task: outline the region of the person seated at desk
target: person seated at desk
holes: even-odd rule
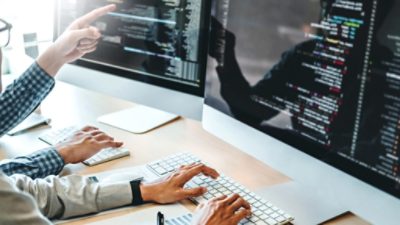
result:
[[[105,147],[117,147],[123,144],[119,142],[115,142],[113,138],[92,127],[86,127],[63,145],[59,145],[59,151],[48,150],[54,157],[44,157],[40,161],[34,161],[41,156],[26,160],[38,165],[24,165],[22,158],[12,160],[0,167],[0,224],[51,224],[50,219],[59,219],[75,217],[118,207],[130,205],[138,205],[148,202],[164,204],[176,202],[191,197],[197,197],[208,191],[202,187],[191,189],[185,189],[184,185],[195,176],[202,174],[215,178],[220,175],[213,169],[201,164],[183,166],[176,172],[155,182],[144,184],[138,181],[124,182],[109,184],[102,184],[81,176],[73,175],[65,177],[49,176],[45,177],[50,171],[57,173],[60,168],[53,168],[41,171],[41,162],[47,166],[56,158],[64,163],[77,163],[89,157]],[[97,42],[101,35],[96,28],[89,26],[94,20],[115,9],[115,5],[110,5],[95,10],[75,21],[59,39],[45,52],[37,60],[23,75],[0,96],[0,104],[2,108],[0,125],[2,134],[20,122],[31,112],[48,93],[54,85],[53,78],[63,64],[76,60],[85,54],[95,50]],[[209,225],[237,224],[244,218],[250,215],[250,205],[238,195],[229,196],[222,196],[212,200],[205,204],[200,205],[193,221],[194,224]],[[7,165],[14,165],[23,165],[19,172],[28,174],[13,174],[12,169],[7,169]],[[77,149],[87,149],[81,153]]]

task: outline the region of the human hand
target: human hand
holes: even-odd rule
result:
[[[98,43],[98,40],[101,36],[100,31],[95,27],[91,26],[92,23],[99,18],[116,9],[116,5],[112,4],[94,10],[74,21],[49,49],[38,58],[37,62],[46,72],[53,76],[57,73],[60,68],[65,64],[76,60],[88,53],[95,51]]]
[[[162,204],[172,203],[192,197],[197,197],[207,192],[207,189],[203,187],[199,187],[191,189],[185,189],[184,185],[194,177],[202,173],[206,176],[216,179],[219,175],[217,171],[203,164],[191,164],[193,165],[183,166],[176,172],[159,180],[152,183],[146,184],[142,184],[141,187],[142,199],[147,202],[154,202]]]
[[[94,155],[103,149],[113,147],[111,148],[116,148],[121,147],[124,143],[114,141],[114,139],[98,129],[98,128],[88,126],[83,128],[62,143],[58,144],[56,147],[60,155],[64,159],[65,165],[70,163],[74,164],[82,162]]]
[[[242,220],[247,217],[251,215],[251,208],[249,203],[247,202],[237,194],[235,194],[229,197],[224,196],[212,199],[204,204],[200,204],[197,209],[192,220],[192,225],[236,225]]]

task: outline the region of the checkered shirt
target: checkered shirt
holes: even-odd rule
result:
[[[46,177],[50,175],[55,175],[59,174],[65,165],[63,160],[56,150],[53,148],[48,148],[36,152],[27,156],[23,156],[12,159],[8,159],[0,161],[0,171],[9,176],[16,174],[23,174],[32,178],[33,179]]]
[[[55,83],[54,79],[50,76],[36,63],[35,63],[9,86],[6,89],[0,96],[0,136],[2,136],[19,124],[33,112],[52,89]],[[64,161],[53,147],[48,149],[45,149],[30,155],[9,160],[4,160],[0,162],[0,168],[6,175],[19,174],[24,174],[33,178],[38,178],[45,177],[52,174],[58,174],[64,166]]]

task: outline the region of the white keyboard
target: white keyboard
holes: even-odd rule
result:
[[[39,139],[48,144],[52,146],[54,146],[70,137],[71,136],[76,132],[80,131],[79,130],[78,128],[74,126],[69,126],[71,127],[67,127],[60,129],[53,129],[39,136]]]
[[[130,151],[126,148],[106,148],[108,149],[104,149],[90,158],[86,160],[83,162],[84,164],[90,166],[94,166],[103,163],[113,160],[121,158],[130,155]]]
[[[174,218],[168,218],[165,222],[166,225],[189,225],[193,224],[191,223],[193,216],[192,214],[187,214]]]
[[[208,191],[206,194],[200,197],[192,199],[193,202],[197,204],[201,203],[222,195],[230,195],[236,193],[238,194],[251,204],[252,208],[252,216],[240,222],[240,224],[269,225],[280,225],[289,223],[294,220],[294,218],[277,207],[253,193],[243,186],[226,176],[222,175],[216,180],[201,175],[192,179],[186,186],[190,188],[201,186],[207,187]],[[180,153],[161,160],[156,161],[147,165],[150,169],[160,176],[165,175],[174,171],[182,165],[186,165],[201,162],[201,160],[188,153]]]
[[[90,166],[94,166],[103,163],[130,155],[130,151],[126,148],[107,148],[102,150],[90,158],[83,162],[86,165]],[[40,136],[39,139],[48,144],[54,146],[72,136],[76,132],[80,130],[76,127],[73,126],[60,129],[55,129],[45,133]]]
[[[187,153],[181,153],[179,154],[173,155],[168,157],[164,159],[158,160],[147,165],[150,169],[154,171],[157,175],[162,176],[163,176],[174,171],[179,168],[183,165],[188,165],[194,163],[198,163],[202,161],[191,154]]]

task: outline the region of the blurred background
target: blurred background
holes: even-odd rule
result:
[[[54,11],[55,0],[0,0],[0,18],[1,18],[12,24],[10,45],[2,49],[3,53],[3,74],[19,74],[24,71],[36,57],[52,43],[53,35]]]

